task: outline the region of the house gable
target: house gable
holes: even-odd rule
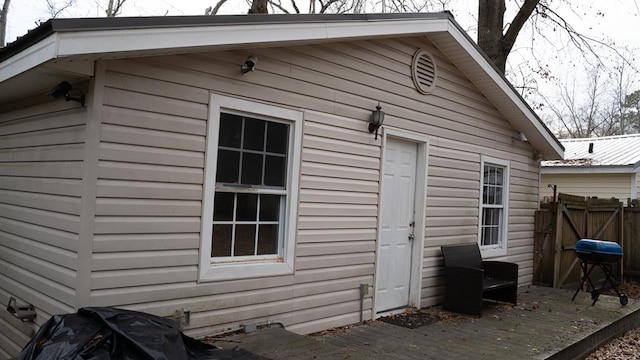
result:
[[[80,128],[90,125],[92,157],[78,160],[95,167],[90,191],[73,195],[95,209],[78,228],[90,229],[82,239],[75,231],[72,238],[84,243],[83,254],[74,247],[69,255],[81,257],[84,280],[81,294],[59,305],[53,293],[46,293],[46,309],[36,320],[41,324],[52,311],[67,311],[76,306],[119,306],[166,316],[183,307],[193,311],[192,323],[186,332],[197,337],[248,322],[281,321],[292,331],[306,333],[357,322],[360,317],[360,285],[374,286],[380,204],[383,137],[411,133],[428,147],[428,166],[425,177],[424,257],[420,257],[419,306],[436,305],[441,299],[441,256],[439,246],[452,242],[478,242],[483,158],[508,168],[508,220],[505,225],[507,245],[500,257],[521,264],[521,283],[530,282],[534,215],[538,201],[538,163],[532,156],[535,145],[513,139],[518,129],[428,35],[418,34],[410,36],[345,39],[341,41],[233,48],[209,48],[201,52],[97,60],[92,81],[86,85],[88,106],[59,99],[46,101],[45,106],[69,107],[87,116]],[[214,95],[302,113],[302,142],[297,213],[293,270],[282,275],[206,281],[199,278],[203,236],[203,198],[206,157],[213,149],[207,149],[207,128],[213,121],[209,103]],[[438,69],[438,84],[427,96],[417,91],[411,77],[411,61],[419,48],[432,54]],[[43,127],[51,117],[34,112],[10,118],[0,112],[0,136],[22,136],[17,124],[32,122]],[[6,259],[15,267],[35,271],[36,277],[46,278],[59,275],[31,267],[40,260],[22,254]],[[366,130],[371,113],[379,103],[386,116],[378,140]],[[364,319],[376,318],[373,291],[363,298]],[[250,54],[259,58],[257,69],[242,76],[240,66]],[[17,288],[25,302],[31,301],[19,275],[11,280],[11,292]],[[49,148],[43,144],[21,145],[44,156]],[[30,209],[30,203],[17,198],[11,206]],[[8,337],[26,331],[11,323]],[[14,148],[2,150],[9,159]],[[59,131],[72,130],[73,126],[59,126]],[[243,107],[243,113],[251,113],[250,105]],[[27,188],[23,191],[38,193],[37,189]],[[547,151],[554,152],[554,146],[547,144]],[[33,219],[16,219],[29,224]]]
[[[448,12],[425,14],[366,14],[344,15],[263,15],[241,16],[86,19],[52,19],[31,33],[0,51],[0,95],[0,103],[46,89],[45,80],[57,76],[79,80],[88,76],[94,60],[186,53],[230,49],[318,43],[349,40],[402,37],[421,35],[427,36],[491,101],[517,130],[524,133],[536,150],[536,156],[552,159],[560,157],[563,149],[551,133],[508,82],[487,59]],[[71,60],[81,66],[67,66],[60,64]]]

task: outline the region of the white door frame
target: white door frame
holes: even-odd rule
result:
[[[428,159],[429,137],[425,135],[385,126],[382,138],[380,170],[380,180],[379,189],[383,188],[384,175],[385,154],[387,139],[389,137],[416,143],[417,147],[416,170],[415,185],[416,183],[414,209],[415,219],[415,238],[412,243],[411,273],[409,295],[409,306],[420,308],[421,300],[423,257],[424,251],[426,195],[427,191]],[[373,304],[372,320],[386,314],[378,313],[375,297],[377,283],[378,255],[378,239],[376,239],[376,259],[374,279]],[[382,202],[382,191],[379,191],[378,206],[377,236],[379,236],[381,229],[381,223],[380,218],[384,204]]]

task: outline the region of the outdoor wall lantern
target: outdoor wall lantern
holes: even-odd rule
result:
[[[375,138],[377,141],[378,130],[382,125],[384,120],[385,114],[381,109],[381,107],[379,103],[376,107],[376,110],[372,111],[372,117],[370,122],[369,123],[368,129],[370,133],[374,133],[375,131]]]
[[[14,297],[10,297],[6,310],[10,313],[15,317],[19,319],[23,322],[32,322],[36,319],[36,314],[34,305],[30,304],[22,305],[17,305],[17,301]]]
[[[254,70],[258,60],[256,56],[250,55],[241,66],[241,73],[244,74]]]
[[[74,101],[79,102],[83,107],[85,103],[85,96],[81,90],[76,90],[80,93],[78,97],[72,97],[69,93],[72,89],[72,85],[67,81],[62,81],[46,94],[46,95],[51,97],[56,98],[64,97],[66,101]]]

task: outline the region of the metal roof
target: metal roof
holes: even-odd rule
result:
[[[625,167],[633,169],[640,167],[640,134],[632,134],[628,135],[624,135],[593,138],[559,139],[565,149],[563,160],[542,161],[542,166],[548,168],[557,167],[574,168],[597,167]]]

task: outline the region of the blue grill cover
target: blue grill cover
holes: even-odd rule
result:
[[[581,259],[585,261],[598,262],[616,262],[620,260],[623,254],[622,248],[618,243],[609,241],[586,239],[582,239],[577,242],[575,247],[576,255]]]

